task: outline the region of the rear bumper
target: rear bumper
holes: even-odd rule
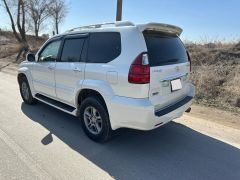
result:
[[[155,116],[156,116],[160,117],[172,112],[173,111],[174,111],[179,108],[183,106],[191,101],[192,101],[193,97],[189,96],[187,96],[178,102],[162,109],[158,111],[155,112]]]
[[[154,105],[147,99],[138,99],[123,97],[116,96],[107,104],[110,118],[111,124],[113,130],[124,127],[129,128],[143,130],[151,130],[163,125],[174,119],[181,117],[184,112],[191,106],[193,98],[195,94],[195,89],[192,84],[189,92],[187,95],[177,102],[161,109],[155,112]]]

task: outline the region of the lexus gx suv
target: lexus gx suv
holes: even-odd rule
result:
[[[182,31],[181,28],[171,25],[158,23],[136,24],[120,21],[120,22],[100,24],[85,26],[72,29],[64,33],[50,38],[40,49],[36,54],[27,54],[27,60],[21,63],[18,72],[18,81],[20,88],[21,97],[26,104],[35,104],[38,100],[60,110],[75,116],[81,120],[83,129],[88,137],[97,142],[103,142],[107,140],[111,137],[113,131],[119,128],[130,128],[142,130],[151,130],[161,126],[176,118],[180,117],[186,111],[190,111],[190,106],[196,90],[189,80],[191,68],[191,61],[188,53],[179,37]]]

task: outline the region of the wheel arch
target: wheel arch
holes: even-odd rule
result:
[[[85,79],[84,81],[80,82],[78,87],[77,88],[75,92],[76,92],[75,99],[75,105],[78,106],[80,101],[82,100],[78,98],[81,97],[87,97],[85,96],[91,94],[98,95],[103,100],[106,105],[107,105],[108,99],[112,97],[114,94],[114,93],[111,87],[108,83],[104,81],[98,80]]]
[[[108,104],[107,102],[107,98],[101,93],[97,90],[95,89],[87,88],[83,88],[85,89],[80,89],[82,90],[78,93],[77,100],[77,108],[78,106],[76,114],[79,118],[80,114],[80,108],[81,104],[85,98],[89,97],[90,96],[96,96],[101,100],[103,104],[106,109],[109,119],[110,117]],[[110,123],[110,124],[112,128],[112,123],[110,118]]]
[[[96,96],[100,98],[106,107],[107,107],[105,100],[102,94],[98,91],[96,89],[84,88],[85,89],[81,89],[78,94],[76,99],[78,107],[79,106],[80,106],[84,99],[85,99],[90,96]]]
[[[31,73],[28,67],[21,67],[18,71],[17,79],[18,83],[20,83],[21,78],[25,77],[27,80],[30,87],[30,89],[33,95],[35,94],[35,90],[33,86],[32,77]]]
[[[20,80],[24,78],[28,79],[26,78],[28,77],[24,74],[26,73],[22,73],[22,72],[18,74],[17,79],[19,84],[20,84]]]

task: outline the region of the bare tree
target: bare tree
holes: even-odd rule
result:
[[[51,6],[52,0],[28,0],[27,5],[27,7],[30,19],[33,20],[30,23],[32,26],[36,37],[38,37],[41,26],[46,19],[50,16],[50,14],[48,10],[49,7]]]
[[[65,0],[52,0],[51,6],[48,9],[51,16],[54,22],[55,30],[56,30],[56,34],[60,33],[59,32],[59,25],[64,19],[66,15],[67,11],[67,6],[64,1]]]
[[[12,11],[10,8],[11,5],[8,4],[10,4],[8,0],[2,0],[4,4],[4,6],[9,16],[13,33],[15,37],[20,44],[20,50],[17,56],[16,60],[20,60],[19,59],[22,54],[22,52],[24,57],[29,49],[29,46],[27,42],[26,36],[25,23],[25,17],[26,17],[25,13],[26,5],[26,1],[24,0],[16,0],[16,8],[12,8]],[[14,20],[14,14],[16,14],[16,23]],[[12,2],[14,1],[9,1]],[[16,29],[17,26],[17,30]],[[18,32],[16,31],[18,30]]]

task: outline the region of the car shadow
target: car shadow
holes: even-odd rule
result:
[[[53,142],[52,133],[73,149],[94,163],[107,172],[116,179],[193,179],[240,179],[240,150],[232,146],[202,134],[178,123],[172,122],[158,129],[146,132],[127,129],[121,129],[116,132],[114,138],[109,142],[102,144],[95,143],[86,137],[81,127],[81,123],[77,118],[60,111],[42,103],[39,103],[35,106],[30,106],[22,103],[22,112],[32,120],[40,124],[50,131],[45,137],[44,136],[41,142],[44,146]]]

